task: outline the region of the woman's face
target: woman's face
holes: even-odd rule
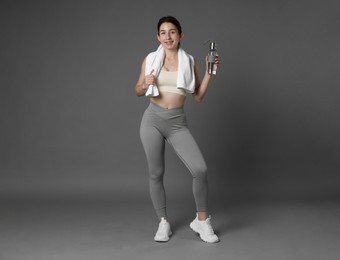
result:
[[[164,47],[164,48],[171,49],[177,49],[178,47],[179,42],[182,37],[182,34],[179,34],[177,29],[175,25],[171,23],[166,22],[162,24],[161,23],[157,37],[159,41]]]

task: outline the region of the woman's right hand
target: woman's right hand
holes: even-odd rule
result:
[[[152,69],[150,73],[151,74],[146,75],[145,78],[145,88],[148,88],[150,84],[151,85],[155,85],[155,75],[153,75],[154,69]]]

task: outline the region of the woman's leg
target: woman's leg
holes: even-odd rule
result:
[[[193,192],[196,204],[197,212],[197,216],[190,224],[191,229],[195,232],[199,234],[201,239],[206,242],[211,243],[215,243],[219,241],[218,236],[214,232],[210,222],[210,218],[208,212],[208,192],[207,171],[207,167],[205,161],[197,144],[188,129],[185,128],[180,131],[176,131],[169,140],[174,148],[178,155],[189,169],[193,177]]]
[[[191,173],[193,177],[193,193],[196,205],[196,208],[200,219],[206,219],[208,216],[208,190],[207,167],[205,161],[201,152],[197,144],[189,130],[184,126],[181,130],[173,132],[171,136],[168,139],[169,144],[172,146],[179,157],[187,167]]]
[[[141,124],[140,133],[141,140],[143,145],[147,160],[149,171],[149,182],[150,194],[153,205],[157,215],[159,219],[167,217],[166,208],[166,196],[163,182],[164,170],[164,160],[165,142],[164,138],[158,130],[152,125],[150,121],[144,119]]]

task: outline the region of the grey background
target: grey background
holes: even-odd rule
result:
[[[43,1],[3,0],[0,6],[0,260],[54,260],[170,259],[209,259],[300,260],[339,259],[340,218],[339,197],[340,109],[339,105],[340,29],[340,2],[335,0],[266,0],[156,1],[152,0],[98,1]],[[207,39],[214,39],[218,44],[222,64],[217,76],[212,80],[209,91],[203,103],[197,104],[189,97],[185,107],[190,127],[208,162],[212,224],[222,242],[213,245],[203,244],[188,226],[194,216],[195,210],[191,189],[191,176],[171,150],[167,148],[166,181],[169,220],[174,234],[168,244],[153,243],[153,239],[158,223],[149,198],[147,167],[139,136],[139,124],[149,99],[136,97],[133,90],[140,71],[141,62],[147,53],[157,48],[156,24],[161,15],[174,15],[181,21],[185,35],[181,45],[198,60],[202,75]]]
[[[319,1],[296,0],[286,1],[218,1],[158,1],[5,1],[0,4],[0,66],[1,71],[0,84],[0,194],[3,198],[17,196],[47,197],[60,196],[148,197],[147,166],[139,138],[139,125],[142,114],[148,103],[148,99],[135,97],[133,90],[144,56],[157,47],[156,24],[161,15],[175,15],[182,24],[185,35],[181,46],[197,58],[202,75],[207,47],[204,42],[211,38],[217,42],[222,64],[217,76],[213,79],[204,103],[197,104],[189,97],[186,108],[189,124],[207,160],[210,176],[211,196],[213,200],[242,198],[313,199],[337,199],[339,194],[340,110],[339,101],[340,21],[339,14],[340,2],[335,0]],[[191,177],[176,156],[167,149],[167,185],[170,197],[191,197]]]

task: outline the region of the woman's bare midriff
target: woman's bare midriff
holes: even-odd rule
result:
[[[184,103],[186,99],[186,96],[174,93],[166,92],[161,92],[159,96],[155,97],[151,97],[151,101],[156,104],[166,109],[171,109],[176,108],[183,107]]]

